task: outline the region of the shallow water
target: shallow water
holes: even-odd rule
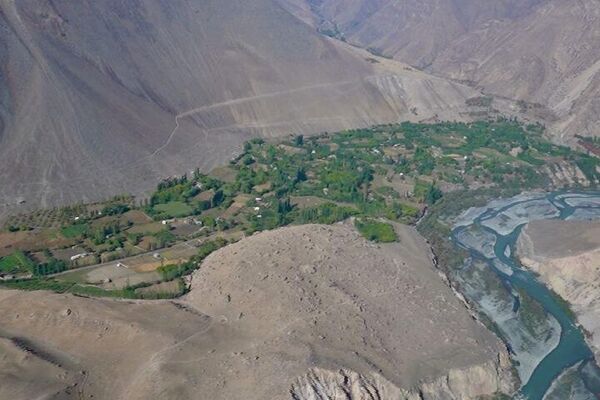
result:
[[[510,351],[523,385],[516,398],[531,400],[554,399],[562,396],[566,399],[583,400],[594,398],[594,393],[600,393],[600,373],[582,333],[575,324],[562,302],[529,271],[524,269],[512,256],[523,225],[533,220],[548,219],[600,219],[600,193],[563,193],[523,194],[510,199],[494,200],[485,207],[469,209],[459,217],[451,235],[455,244],[470,251],[470,258],[466,260],[462,268],[455,271],[452,278],[460,284],[465,294],[477,308],[491,320]]]

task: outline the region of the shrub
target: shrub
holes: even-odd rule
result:
[[[357,211],[353,208],[339,206],[333,203],[328,203],[317,206],[298,210],[293,217],[293,222],[299,224],[308,224],[312,223],[327,224],[332,224],[336,222],[342,221],[357,213]]]
[[[398,240],[395,230],[391,224],[370,220],[356,220],[355,225],[358,230],[366,239],[371,241],[385,243],[394,242]]]
[[[126,204],[115,204],[107,206],[102,210],[102,214],[111,216],[114,215],[120,215],[125,213],[129,211],[130,210],[130,206]]]

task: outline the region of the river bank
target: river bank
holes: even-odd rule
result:
[[[536,274],[524,268],[514,257],[522,227],[531,221],[539,220],[600,217],[600,209],[597,215],[584,200],[593,194],[571,194],[579,199],[573,202],[566,193],[538,193],[521,194],[513,197],[484,202],[485,196],[470,198],[467,205],[480,202],[457,216],[439,215],[435,217],[449,226],[447,233],[455,247],[444,252],[442,266],[452,282],[472,306],[506,344],[522,384],[517,398],[533,400],[550,399],[552,393],[559,393],[565,379],[558,381],[570,369],[569,382],[576,378],[585,391],[577,391],[577,397],[566,398],[581,399],[599,392],[596,377],[598,371],[593,355],[572,315],[556,295],[537,279]],[[437,231],[443,231],[443,225],[437,227]]]
[[[521,263],[539,275],[541,280],[546,284],[570,305],[578,321],[586,333],[586,340],[594,352],[597,361],[600,356],[600,306],[599,302],[600,286],[600,222],[551,220],[549,221],[535,221],[527,225],[519,239],[517,253]]]

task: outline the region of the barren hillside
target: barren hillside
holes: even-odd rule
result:
[[[548,220],[544,221],[535,221],[527,225],[519,239],[519,256],[522,263],[540,275],[542,280],[559,295],[570,304],[577,316],[578,321],[587,331],[589,342],[598,360],[600,356],[600,307],[598,300],[600,281],[600,224],[595,221],[569,221]]]
[[[313,16],[312,23],[328,33],[337,33],[352,42],[404,61],[421,68],[431,65],[435,60],[464,35],[478,28],[492,20],[516,20],[530,13],[535,6],[548,0],[529,0],[525,1],[507,0],[488,0],[484,1],[470,0],[429,0],[425,1],[407,0],[399,1],[385,0],[281,0],[285,4],[294,4],[289,11],[298,12],[307,8],[312,11]]]
[[[65,295],[0,291],[0,372],[0,397],[18,400],[44,396],[53,399],[85,398],[108,399],[318,399],[472,399],[501,390],[512,390],[507,355],[503,345],[480,324],[472,319],[465,307],[439,277],[431,262],[429,248],[411,227],[399,227],[400,243],[380,246],[366,242],[350,225],[323,226],[309,225],[261,233],[212,253],[193,277],[191,293],[180,302],[128,302],[78,298]]]
[[[598,101],[600,80],[600,4],[594,0],[573,1],[561,0],[496,1],[455,0],[401,1],[379,0],[281,0],[287,3],[291,2],[308,4],[314,15],[312,23],[322,31],[342,37],[351,42],[446,77],[469,82],[482,87],[488,92],[547,106],[557,117],[556,121],[549,117],[548,122],[558,140],[571,141],[575,134],[598,135],[600,105]]]
[[[415,117],[408,109],[417,106],[423,111],[418,118],[454,117],[474,91],[463,86],[404,70],[401,65],[391,71],[378,66],[369,55],[321,36],[272,0],[191,1],[177,0],[87,0],[74,2],[66,0],[1,0],[0,7],[0,129],[0,206],[4,211],[24,199],[32,206],[102,198],[121,192],[142,193],[153,187],[159,178],[182,173],[198,166],[206,170],[229,159],[244,140],[253,135],[279,135],[340,129]]]

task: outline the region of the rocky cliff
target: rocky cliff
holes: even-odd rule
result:
[[[335,400],[459,400],[474,400],[498,393],[509,393],[513,391],[512,378],[509,374],[510,366],[510,361],[505,353],[501,353],[498,361],[493,361],[461,370],[450,370],[448,374],[433,380],[420,383],[417,387],[410,389],[401,389],[378,374],[372,374],[366,377],[355,372],[342,369],[337,371],[314,369],[294,382],[290,392],[293,400],[318,400],[322,399]]]

